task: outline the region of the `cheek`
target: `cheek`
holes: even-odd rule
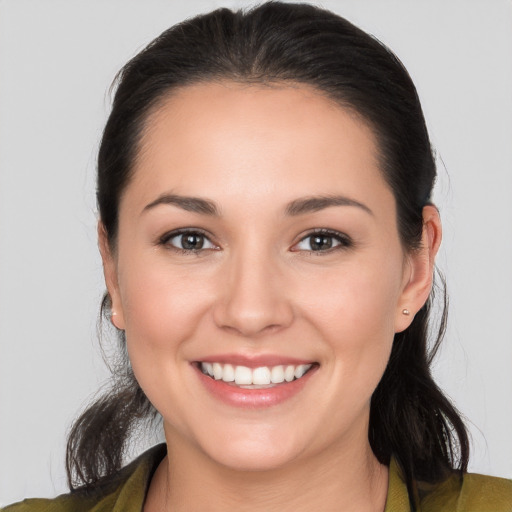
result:
[[[145,356],[158,355],[164,352],[175,352],[181,341],[190,338],[198,327],[209,305],[212,292],[212,280],[200,272],[170,265],[165,262],[147,258],[141,258],[120,268],[120,284],[128,345],[134,357],[140,355]]]
[[[310,312],[312,319],[316,317],[318,325],[328,329],[340,330],[344,332],[352,332],[355,338],[371,331],[394,334],[394,320],[397,303],[400,296],[401,274],[395,264],[391,265],[385,260],[371,264],[352,264],[328,273],[314,286],[304,278],[305,287],[301,290],[303,309],[306,313]]]
[[[210,306],[213,283],[204,272],[187,269],[169,265],[164,258],[152,258],[142,255],[120,263],[119,268],[119,281],[125,320],[125,329],[128,354],[136,379],[155,408],[168,420],[176,426],[184,426],[183,407],[182,400],[188,390],[183,386],[188,377],[189,365],[183,363],[187,358],[187,342],[197,336]]]
[[[358,261],[330,273],[321,281],[322,285],[304,288],[301,293],[302,299],[302,313],[308,325],[312,325],[321,336],[328,350],[325,364],[329,366],[332,372],[346,383],[351,382],[351,391],[357,395],[369,397],[380,380],[388,361],[394,337],[395,316],[396,306],[400,296],[401,268],[396,259],[390,260],[379,259],[372,262]]]

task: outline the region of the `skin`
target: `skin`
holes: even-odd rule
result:
[[[133,178],[121,197],[118,240],[114,251],[108,244],[100,222],[99,231],[106,281],[113,304],[115,326],[126,331],[128,351],[136,377],[148,397],[162,416],[169,453],[154,475],[144,510],[188,510],[307,511],[316,509],[320,498],[323,511],[384,510],[387,490],[387,468],[377,462],[368,443],[369,400],[387,365],[394,334],[405,329],[429,296],[434,260],[442,234],[437,209],[425,206],[422,248],[413,252],[405,250],[398,236],[394,196],[380,173],[374,136],[363,121],[306,86],[249,86],[226,82],[193,85],[174,92],[150,115]],[[222,403],[205,391],[190,363],[212,355],[226,353],[249,354],[276,354],[318,362],[319,368],[299,393],[281,404],[263,409],[241,409]],[[304,197],[342,195],[364,206],[338,205],[290,216],[286,211],[288,204]],[[188,211],[174,204],[146,207],[165,194],[199,197],[216,203],[219,216]],[[191,254],[178,251],[180,237],[161,242],[163,235],[178,228],[198,228],[207,234],[206,248]],[[312,252],[308,234],[320,228],[338,231],[351,240],[349,246],[331,237],[334,248]]]

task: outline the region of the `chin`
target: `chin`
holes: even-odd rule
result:
[[[213,461],[225,467],[235,471],[271,471],[285,467],[303,453],[304,448],[298,439],[293,439],[293,436],[283,436],[282,430],[277,435],[260,428],[251,436],[247,436],[247,429],[241,429],[241,435],[226,433],[221,442],[208,443],[201,448]]]
[[[230,450],[221,454],[215,453],[212,458],[219,464],[231,470],[241,472],[255,472],[274,471],[285,467],[293,461],[294,461],[297,455],[292,453],[286,452],[279,448],[274,448],[267,446],[260,448],[254,446],[248,447],[250,448]]]

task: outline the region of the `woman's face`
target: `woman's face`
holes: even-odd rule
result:
[[[121,197],[117,251],[111,258],[104,249],[105,269],[118,327],[125,329],[128,351],[136,378],[152,403],[162,415],[169,447],[186,448],[226,466],[241,469],[272,469],[328,450],[335,452],[367,441],[369,402],[387,364],[395,332],[406,328],[410,321],[401,311],[407,307],[412,271],[411,259],[404,251],[398,235],[394,196],[379,171],[376,145],[371,131],[356,117],[306,86],[263,87],[226,83],[192,85],[173,93],[149,118],[132,180]]]

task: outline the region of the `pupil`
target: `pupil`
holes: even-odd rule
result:
[[[332,247],[332,238],[327,236],[313,236],[311,242],[311,246],[312,250],[315,250],[328,249]]]
[[[190,234],[188,235],[184,235],[182,238],[182,245],[184,249],[190,250],[197,249],[201,249],[204,243],[203,238],[201,235]]]

